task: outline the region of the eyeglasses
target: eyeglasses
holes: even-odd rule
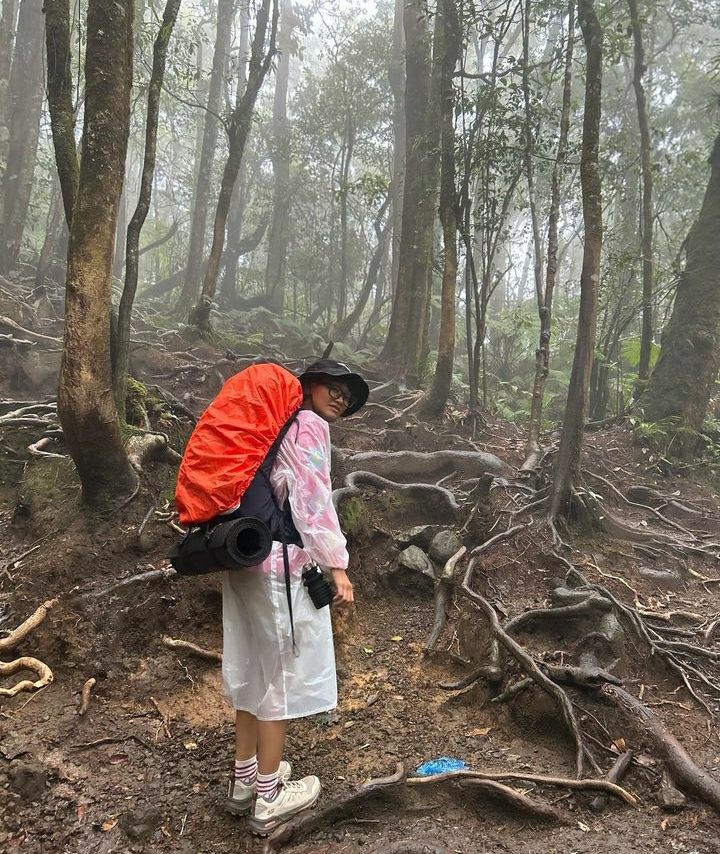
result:
[[[341,400],[345,404],[346,408],[350,407],[354,401],[350,392],[345,390],[344,388],[338,385],[329,383],[326,386],[330,398],[335,401]]]

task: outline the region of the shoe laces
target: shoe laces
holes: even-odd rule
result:
[[[292,781],[288,780],[280,783],[280,787],[286,790],[291,793],[301,793],[306,791],[306,785],[301,781]]]

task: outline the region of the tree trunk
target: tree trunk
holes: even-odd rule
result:
[[[217,145],[223,80],[230,43],[235,5],[233,0],[218,0],[216,36],[200,159],[194,200],[184,285],[177,306],[178,313],[182,314],[193,304],[198,292],[205,252],[205,242],[209,196],[211,190],[213,161]]]
[[[254,108],[262,84],[269,70],[276,51],[276,40],[278,17],[278,0],[263,0],[258,10],[249,66],[248,81],[245,91],[238,100],[228,123],[229,154],[224,169],[214,222],[212,248],[209,256],[200,300],[190,314],[189,322],[205,331],[210,329],[209,319],[212,301],[215,293],[218,273],[224,246],[226,223],[231,199],[251,125]],[[272,16],[267,51],[265,45],[272,1]]]
[[[336,319],[339,321],[346,316],[347,306],[348,274],[348,195],[350,167],[354,151],[355,139],[355,131],[353,117],[349,110],[345,122],[345,134],[339,192],[340,210],[340,264],[338,290],[338,302]]]
[[[404,24],[406,43],[406,82],[405,97],[406,143],[404,194],[399,266],[388,334],[382,356],[399,378],[413,387],[419,384],[422,368],[422,355],[426,344],[429,315],[428,308],[432,267],[433,231],[437,200],[439,172],[439,71],[431,76],[431,39],[424,2],[412,0],[404,8]],[[436,15],[435,27],[439,27]]]
[[[131,494],[137,480],[124,449],[112,392],[109,339],[109,316],[111,300],[111,271],[118,204],[122,189],[129,127],[129,100],[132,82],[133,37],[133,0],[89,0],[85,69],[86,91],[81,166],[70,235],[65,307],[65,333],[58,392],[58,412],[66,441],[81,480],[83,502],[99,509]]]
[[[7,162],[2,184],[2,213],[0,221],[0,273],[7,274],[18,260],[29,205],[35,166],[44,91],[43,82],[43,57],[44,23],[41,0],[22,0],[18,19],[16,41],[11,73],[9,99],[9,132]]]
[[[676,440],[672,448],[677,455],[691,457],[697,444],[694,432],[701,428],[720,365],[720,196],[720,134],[716,139],[710,161],[711,173],[700,213],[687,238],[687,257],[685,269],[681,275],[670,320],[662,335],[662,346],[660,356],[641,401],[645,419],[651,421],[675,419]]]
[[[568,25],[558,146],[551,179],[551,195],[548,220],[547,255],[544,292],[536,270],[536,289],[539,320],[539,342],[535,354],[535,370],[528,430],[528,437],[525,450],[526,456],[523,468],[531,471],[539,463],[541,451],[539,440],[545,389],[549,367],[553,297],[557,274],[558,230],[561,196],[561,181],[567,149],[572,91],[572,65],[574,48],[575,0],[568,0]],[[534,241],[540,238],[534,227]],[[543,260],[536,255],[536,265]],[[532,168],[529,162],[528,169]]]
[[[643,281],[642,294],[642,325],[638,374],[638,379],[642,384],[649,378],[653,329],[652,310],[654,269],[653,256],[653,176],[652,172],[650,127],[647,102],[643,81],[643,76],[646,70],[644,48],[637,0],[628,0],[633,35],[634,51],[633,85],[635,90],[641,147],[642,199],[641,236]]]
[[[377,244],[368,266],[364,284],[355,306],[350,314],[342,320],[335,324],[330,336],[333,341],[342,342],[347,338],[355,325],[359,321],[366,306],[372,291],[377,285],[381,267],[386,254],[388,242],[392,227],[392,216],[388,217],[384,227],[382,221],[386,214],[393,192],[391,187],[390,192],[383,202],[374,222],[374,228],[377,239]]]
[[[18,8],[17,0],[3,0],[2,13],[0,20],[0,185],[1,187],[8,154],[10,103],[10,81],[12,57]]]
[[[590,371],[593,357],[596,327],[597,300],[602,242],[602,205],[601,182],[598,160],[601,110],[603,33],[594,8],[594,0],[579,0],[578,16],[587,51],[581,162],[580,166],[584,228],[584,244],[580,304],[575,351],[561,438],[550,499],[550,518],[554,520],[568,514],[580,463]]]
[[[165,71],[168,46],[179,11],[181,0],[167,0],[161,25],[154,43],[152,68],[148,92],[144,157],[138,202],[127,231],[124,286],[119,306],[116,351],[113,374],[113,393],[119,417],[124,421],[126,413],[126,399],[132,305],[136,294],[139,269],[139,248],[140,234],[150,207],[155,168],[160,100]]]
[[[444,254],[441,299],[441,313],[437,360],[432,385],[421,403],[420,410],[425,417],[441,417],[450,394],[455,352],[456,290],[458,266],[457,240],[458,236],[458,205],[455,162],[455,134],[454,121],[455,99],[453,80],[460,53],[462,35],[458,15],[456,0],[440,0],[437,10],[442,26],[438,34],[442,41],[442,46],[438,51],[438,57],[442,64],[441,75],[441,135],[440,220],[442,225]]]
[[[291,0],[282,0],[280,9],[281,23],[279,35],[279,50],[280,56],[277,68],[273,106],[272,143],[273,185],[273,208],[268,243],[268,251],[265,278],[265,289],[270,298],[269,306],[279,315],[283,315],[285,299],[286,262],[290,213],[289,185],[290,173],[290,131],[287,113],[287,99],[292,41],[292,32],[295,21]]]
[[[398,279],[399,259],[403,211],[405,154],[406,142],[405,107],[404,101],[405,85],[405,59],[404,55],[405,43],[403,21],[404,0],[395,0],[394,11],[392,56],[388,76],[393,98],[393,155],[392,186],[393,190],[392,207],[393,224],[392,229],[392,247],[391,280],[394,287]]]
[[[69,0],[44,0],[47,67],[47,94],[54,150],[62,196],[66,222],[70,227],[79,174],[79,166],[75,136],[75,119],[73,96],[70,8]]]

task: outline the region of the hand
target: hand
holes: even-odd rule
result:
[[[345,569],[332,569],[332,577],[336,591],[334,599],[334,603],[339,604],[349,604],[354,601],[353,586],[348,577]]]

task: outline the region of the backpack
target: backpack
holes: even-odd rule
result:
[[[302,546],[302,540],[293,522],[289,501],[279,506],[272,491],[270,476],[281,443],[302,405],[303,394],[300,382],[289,370],[275,363],[261,363],[251,365],[228,379],[200,418],[185,448],[177,479],[175,501],[180,523],[191,528],[170,551],[170,561],[181,575],[195,575],[259,564],[269,553],[273,541],[282,542],[287,597],[294,643],[287,544]]]

